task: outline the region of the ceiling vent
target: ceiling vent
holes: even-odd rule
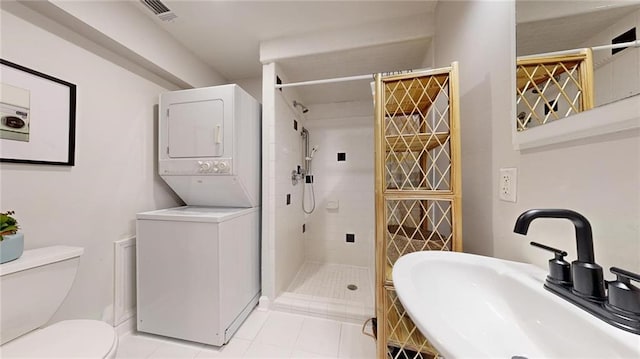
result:
[[[140,0],[142,4],[146,7],[156,16],[163,21],[171,21],[178,17],[165,5],[165,4],[158,0]]]

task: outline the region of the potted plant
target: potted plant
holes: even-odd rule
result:
[[[13,216],[16,213],[13,211],[8,211],[4,213],[0,213],[0,264],[14,260],[18,258],[23,254],[24,244],[23,234],[18,232],[19,227],[17,221]]]

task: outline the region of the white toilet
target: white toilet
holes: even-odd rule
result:
[[[48,322],[64,300],[74,280],[83,248],[64,246],[52,246],[30,250],[26,250],[19,259],[0,265],[0,351],[2,358],[115,358],[118,343],[117,336],[113,327],[101,321],[93,320],[69,320],[56,323],[47,327],[42,327]]]

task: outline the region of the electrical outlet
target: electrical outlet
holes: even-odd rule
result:
[[[516,202],[517,184],[517,168],[500,168],[499,189],[499,198],[504,201],[512,202]]]

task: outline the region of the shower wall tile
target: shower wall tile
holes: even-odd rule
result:
[[[308,121],[305,126],[311,132],[311,146],[320,146],[312,162],[316,203],[316,210],[306,217],[307,229],[305,236],[305,250],[307,260],[369,267],[373,264],[374,228],[374,163],[373,140],[373,120],[368,117]],[[340,152],[347,152],[347,162],[338,162],[335,155]],[[355,243],[345,243],[345,233],[353,233],[356,237]],[[327,209],[328,201],[338,201],[339,205],[338,209]]]
[[[618,100],[640,92],[640,75],[638,68],[640,65],[640,48],[628,48],[621,52],[617,53],[614,57],[609,50],[593,52],[595,93],[595,105],[597,106]],[[640,29],[640,10],[636,10],[626,15],[607,28],[594,35],[579,46],[584,47],[588,47],[609,44],[613,38],[621,34],[634,27]]]
[[[300,164],[302,156],[301,149],[301,139],[300,132],[293,129],[291,124],[296,115],[291,109],[289,100],[286,93],[277,92],[275,98],[275,121],[274,130],[275,140],[272,159],[274,199],[275,207],[274,221],[275,229],[275,289],[276,295],[284,290],[294,277],[304,260],[305,254],[304,244],[300,229],[304,220],[304,215],[301,209],[302,189],[301,185],[294,186],[291,181],[291,172]],[[291,204],[287,205],[285,199],[287,194],[290,194]],[[299,126],[303,125],[299,119]]]

